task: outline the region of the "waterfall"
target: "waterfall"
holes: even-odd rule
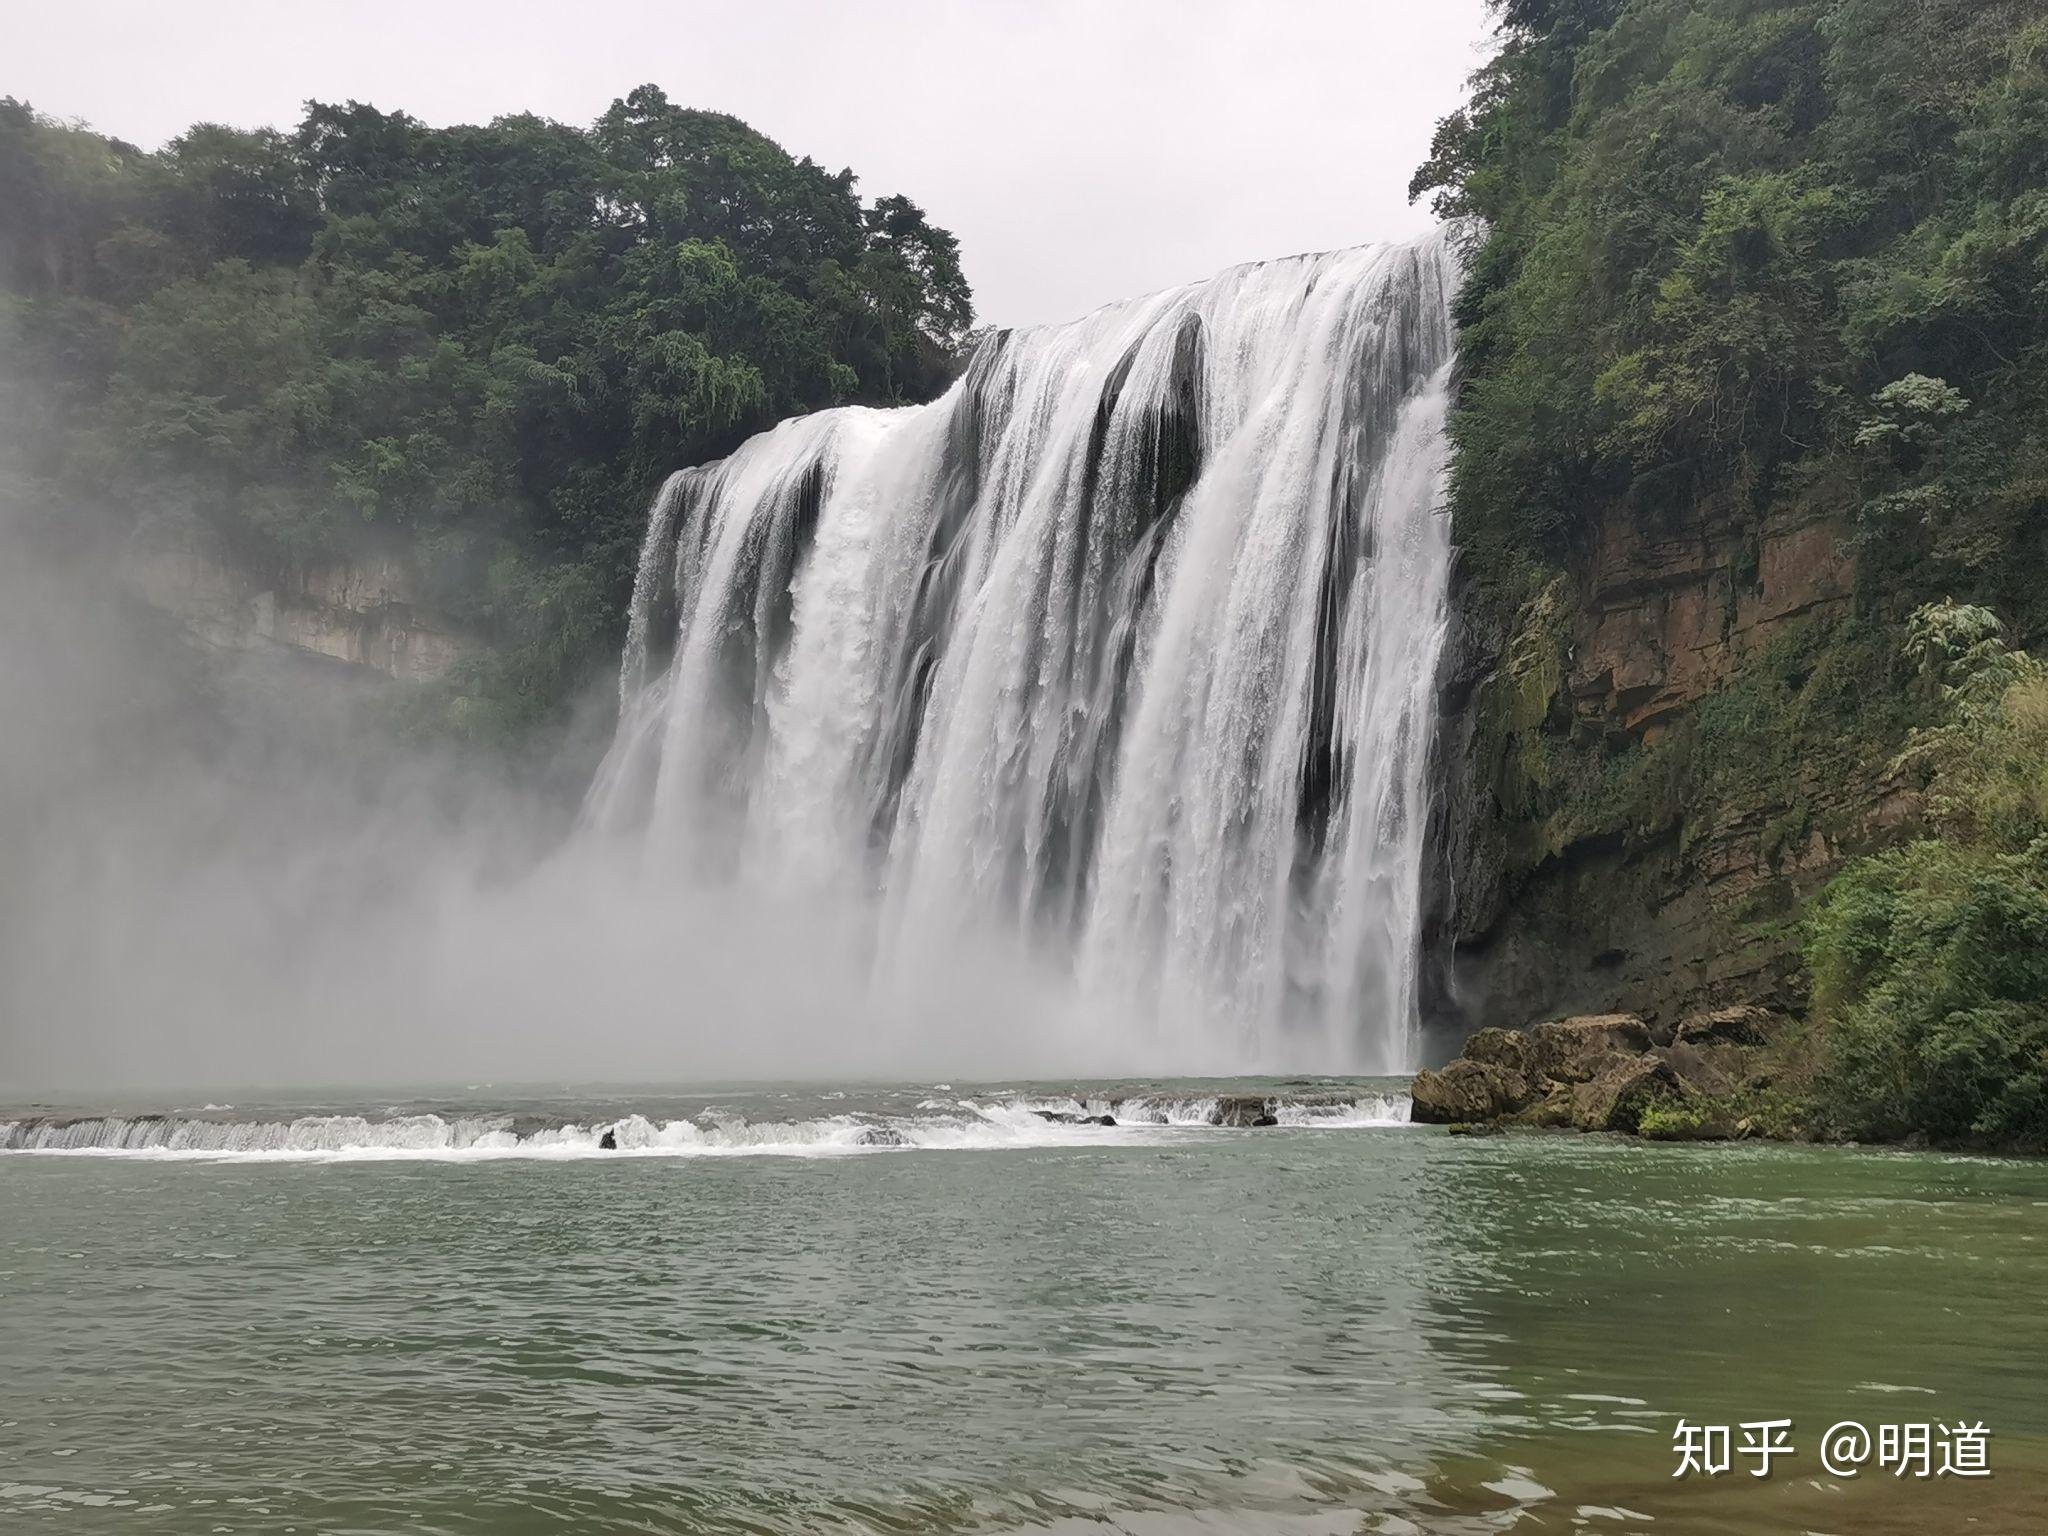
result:
[[[1419,241],[1262,262],[1057,325],[991,335],[944,398],[919,408],[830,410],[779,424],[719,462],[673,474],[652,507],[629,617],[618,734],[585,805],[587,833],[627,838],[656,869],[854,898],[870,905],[877,984],[908,984],[972,935],[998,934],[1063,972],[1144,1059],[1170,1069],[1397,1071],[1412,1067],[1428,753],[1451,554],[1441,497],[1457,237],[1447,228]]]

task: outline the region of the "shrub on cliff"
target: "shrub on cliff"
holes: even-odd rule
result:
[[[1808,956],[1827,1039],[1820,1107],[1839,1129],[1851,1135],[2048,1144],[2048,674],[2028,653],[2006,647],[1994,615],[1968,604],[1923,606],[1908,625],[1907,649],[1947,716],[1942,724],[1916,733],[1896,766],[1924,777],[1931,837],[1855,862],[1828,887],[1811,912]]]
[[[2048,842],[2037,842],[2020,854],[1999,854],[1978,846],[1925,840],[1861,861],[1837,879],[1814,908],[1810,957],[1826,1022],[1827,1057],[1820,1088],[1821,1109],[1847,1135],[1888,1139],[1919,1132],[1944,1142],[2048,1143]]]

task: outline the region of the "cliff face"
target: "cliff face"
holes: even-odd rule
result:
[[[1884,684],[1856,676],[1867,655],[1837,638],[1856,625],[1851,556],[1840,519],[1811,509],[1781,510],[1758,522],[1699,504],[1659,518],[1611,512],[1583,559],[1510,611],[1461,578],[1443,679],[1434,868],[1429,872],[1426,1011],[1439,1056],[1473,1029],[1571,1013],[1636,1012],[1655,1022],[1740,1001],[1797,1009],[1805,999],[1793,914],[1849,857],[1886,840],[1913,815],[1913,799],[1887,776],[1887,753],[1826,728],[1809,695]]]
[[[478,642],[433,615],[420,600],[420,585],[407,549],[396,540],[348,559],[328,559],[294,566],[260,567],[236,557],[219,538],[194,521],[154,520],[137,529],[124,550],[120,573],[126,585],[147,603],[177,619],[193,638],[209,649],[328,659],[399,681],[435,681],[478,648]]]
[[[1794,620],[1836,614],[1851,600],[1851,574],[1838,527],[1827,521],[1767,523],[1752,535],[1697,510],[1670,530],[1647,530],[1624,516],[1606,520],[1588,573],[1564,683],[1574,715],[1649,741],[1699,699],[1730,681]]]
[[[1410,191],[1478,227],[1457,309],[1462,376],[1452,421],[1454,521],[1471,562],[1445,695],[1440,869],[1432,895],[1433,1012],[1448,1031],[1573,1009],[1672,1010],[1726,1001],[1792,1001],[1803,984],[1794,954],[1805,898],[1850,856],[1914,830],[1915,805],[1886,767],[1940,708],[1924,667],[1901,656],[1915,612],[1945,601],[1987,610],[2023,646],[2048,633],[2042,583],[2048,338],[2041,208],[2048,84],[2039,0],[1672,0],[1516,0],[1463,108],[1442,119]]]

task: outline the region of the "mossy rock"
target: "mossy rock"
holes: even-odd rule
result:
[[[1684,1098],[1659,1098],[1644,1106],[1638,1118],[1637,1134],[1645,1139],[1661,1141],[1700,1141],[1733,1139],[1742,1133],[1725,1103],[1700,1097]]]
[[[1559,1084],[1553,1086],[1546,1096],[1525,1108],[1512,1117],[1510,1123],[1518,1127],[1532,1129],[1568,1129],[1573,1126],[1572,1107],[1573,1098],[1572,1091],[1568,1086]]]
[[[1637,1133],[1643,1116],[1652,1106],[1670,1100],[1693,1102],[1701,1097],[1680,1079],[1667,1063],[1652,1055],[1617,1059],[1589,1081],[1572,1090],[1572,1121],[1580,1130]]]

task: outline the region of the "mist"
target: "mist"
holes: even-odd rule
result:
[[[884,1001],[870,984],[868,911],[734,885],[708,890],[648,868],[630,841],[572,841],[580,790],[608,730],[615,678],[595,678],[573,725],[545,756],[497,760],[421,745],[400,728],[393,683],[338,662],[207,649],[132,592],[121,575],[127,520],[10,500],[0,515],[0,962],[0,1089],[12,1094],[277,1085],[447,1085],[882,1076],[941,1070],[987,1076],[1118,1067],[1067,1017],[1057,983],[1009,953],[965,953]]]
[[[1457,234],[1280,260],[985,343],[950,392],[924,407],[826,409],[754,436],[721,461],[675,475],[645,522],[623,662],[586,674],[563,727],[490,749],[418,725],[412,684],[151,606],[140,551],[204,534],[210,481],[127,491],[120,506],[71,505],[0,465],[0,707],[11,736],[0,773],[0,1087],[83,1096],[175,1088],[513,1085],[1404,1072],[1413,1053],[1426,767],[1450,553],[1439,505]]]

